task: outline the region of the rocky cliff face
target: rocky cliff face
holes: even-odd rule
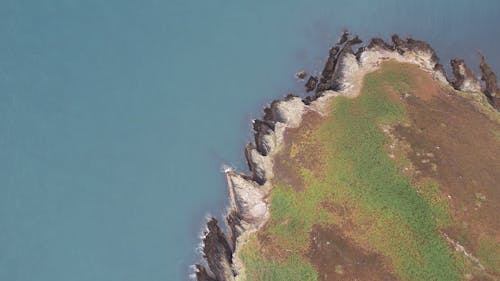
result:
[[[482,74],[482,79],[485,84],[483,90],[484,93],[487,97],[489,101],[494,107],[495,109],[500,110],[500,91],[498,87],[497,78],[495,74],[486,62],[485,57],[481,55],[480,67]]]
[[[464,60],[460,59],[452,59],[450,63],[451,63],[452,71],[455,78],[451,83],[454,88],[461,91],[470,92],[481,92],[481,85],[479,80],[475,76],[472,70],[465,64]]]
[[[269,204],[266,197],[272,188],[271,181],[273,177],[273,156],[280,148],[286,128],[295,128],[300,126],[303,114],[309,111],[315,111],[321,114],[327,114],[326,110],[329,99],[338,95],[353,95],[355,82],[362,78],[364,74],[376,69],[382,61],[389,59],[416,64],[433,75],[434,79],[465,92],[477,92],[481,90],[481,85],[473,73],[462,60],[456,59],[451,61],[454,78],[448,79],[436,53],[427,42],[411,39],[402,39],[396,35],[392,36],[392,45],[379,38],[372,39],[368,45],[360,47],[354,53],[353,46],[363,43],[358,37],[351,37],[348,33],[344,33],[338,42],[331,48],[320,78],[310,77],[305,86],[307,92],[314,91],[315,93],[303,99],[290,95],[281,100],[276,100],[264,109],[264,116],[262,120],[253,120],[255,142],[246,146],[245,153],[250,172],[249,174],[230,172],[226,174],[231,203],[226,218],[228,229],[228,237],[222,232],[215,219],[209,220],[203,243],[203,252],[208,268],[196,264],[196,276],[198,281],[211,281],[244,280],[244,268],[238,256],[238,250],[247,235],[257,230],[264,225],[269,216]],[[500,104],[499,99],[500,93],[495,75],[482,57],[481,66],[484,92],[491,104],[498,109]]]
[[[222,232],[218,225],[216,220],[212,218],[207,224],[207,230],[203,239],[204,248],[203,249],[204,256],[210,269],[213,274],[209,274],[206,269],[197,264],[198,270],[197,275],[200,280],[234,280],[234,274],[232,270],[232,254],[233,252],[229,245],[226,235]]]

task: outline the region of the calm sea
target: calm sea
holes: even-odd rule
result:
[[[129,280],[154,281],[185,280],[190,270],[189,266],[199,258],[196,249],[205,216],[209,213],[220,216],[226,204],[226,187],[220,167],[226,163],[245,170],[242,148],[250,139],[250,119],[260,116],[261,108],[268,102],[289,92],[302,94],[302,85],[294,81],[293,74],[302,69],[312,72],[320,70],[328,48],[345,27],[366,38],[376,36],[388,37],[394,32],[426,40],[433,44],[444,61],[458,55],[473,64],[477,63],[477,51],[483,52],[496,70],[500,72],[500,1],[493,1],[331,1],[239,1],[111,0],[105,1],[47,0],[43,1],[1,0],[0,5],[0,281],[125,281]]]

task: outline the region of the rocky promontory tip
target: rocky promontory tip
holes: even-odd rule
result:
[[[272,187],[273,169],[273,157],[283,142],[284,131],[288,128],[297,128],[300,124],[304,113],[312,111],[323,115],[329,98],[340,95],[351,96],[361,77],[370,71],[376,70],[384,60],[392,60],[414,64],[431,74],[434,80],[463,92],[483,92],[492,106],[498,110],[500,106],[500,93],[496,76],[481,55],[480,68],[482,73],[481,82],[462,59],[451,59],[452,78],[448,78],[434,49],[426,42],[409,38],[404,39],[394,34],[389,44],[380,38],[374,38],[354,51],[353,47],[362,44],[362,40],[356,36],[351,36],[348,32],[344,32],[339,40],[330,50],[320,77],[310,76],[305,84],[305,91],[314,93],[302,99],[296,96],[289,95],[282,99],[271,102],[264,110],[264,117],[253,121],[254,141],[245,147],[245,155],[249,169],[249,173],[226,172],[231,204],[226,216],[228,231],[227,236],[220,228],[216,220],[212,218],[207,224],[207,230],[203,239],[203,254],[207,267],[196,264],[196,277],[198,281],[213,281],[244,280],[244,270],[237,254],[247,235],[258,230],[265,224],[269,216],[269,203],[267,198]],[[305,72],[296,76],[305,80]]]
[[[485,57],[481,55],[480,67],[482,74],[482,80],[485,83],[484,92],[488,99],[491,104],[498,110],[500,109],[500,91],[498,87],[497,78],[495,74],[487,63]]]
[[[209,267],[211,274],[207,272],[207,270],[200,265],[196,265],[198,270],[197,274],[198,280],[210,281],[213,280],[232,280],[234,276],[232,269],[232,252],[225,234],[221,230],[218,225],[216,219],[212,218],[207,224],[207,230],[203,239],[204,248],[203,249],[204,257]]]
[[[480,81],[476,77],[471,69],[465,64],[464,60],[460,59],[452,59],[450,62],[452,69],[453,74],[455,78],[451,83],[454,88],[461,91],[470,92],[479,92],[481,89]]]

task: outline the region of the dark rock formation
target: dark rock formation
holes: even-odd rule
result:
[[[332,47],[329,51],[329,55],[322,72],[321,77],[318,84],[316,89],[316,93],[318,93],[329,89],[331,85],[330,81],[336,66],[337,60],[337,55],[339,54],[340,50],[340,46],[339,45]]]
[[[344,33],[342,38],[337,45],[331,48],[329,52],[329,56],[325,65],[323,69],[322,74],[316,89],[317,94],[315,98],[320,97],[317,95],[327,90],[335,90],[337,87],[336,83],[336,79],[340,70],[339,67],[339,62],[347,53],[353,54],[352,46],[362,43],[362,40],[357,36],[351,39],[349,37],[349,33]],[[304,102],[310,102],[315,99],[310,99]]]
[[[280,100],[274,100],[270,105],[264,108],[264,121],[266,121],[274,124],[275,123],[276,119],[274,115],[275,109],[279,101]],[[274,125],[273,126],[273,131],[274,129]]]
[[[290,100],[296,97],[299,97],[291,93],[290,93],[286,95],[283,100],[286,101]]]
[[[310,96],[307,96],[304,98],[302,100],[305,105],[310,105],[311,103],[312,102],[317,99],[317,96],[313,95],[315,96],[308,95]]]
[[[306,92],[310,92],[314,90],[315,89],[318,82],[318,78],[315,76],[311,76],[308,80],[305,85],[306,91]]]
[[[410,38],[402,39],[397,35],[395,34],[391,37],[393,44],[392,48],[396,51],[402,55],[408,51],[415,52],[429,53],[431,56],[430,60],[432,64],[434,64],[433,70],[440,73],[448,80],[449,80],[446,75],[444,68],[439,62],[439,58],[437,54],[433,48],[425,41],[417,40]]]
[[[354,54],[356,58],[356,59],[359,63],[360,59],[360,58],[362,54],[367,48],[366,46],[363,46],[359,47],[357,51]]]
[[[254,135],[255,143],[257,151],[264,156],[267,156],[270,150],[270,149],[263,140],[263,137],[268,134],[274,130],[274,124],[275,123],[266,121],[258,120],[258,119],[253,121],[253,128],[255,132]]]
[[[384,50],[390,50],[394,47],[388,44],[381,38],[372,38],[370,41],[370,42],[367,47],[369,49],[375,48],[377,47]]]
[[[363,42],[358,36],[355,36],[355,37],[347,42],[350,45],[348,46],[352,46],[360,44]]]
[[[435,51],[427,42],[410,38],[405,39],[401,39],[398,35],[394,34],[391,38],[393,43],[393,48],[401,54],[403,54],[408,51],[418,52],[418,51],[430,53],[431,55],[431,59],[435,64],[439,64],[439,59]]]
[[[298,72],[295,75],[296,78],[299,79],[303,79],[307,77],[307,72],[303,70]]]
[[[198,264],[195,265],[196,269],[196,279],[199,281],[218,281],[212,277],[207,271],[206,268]]]
[[[227,281],[229,276],[235,276],[230,267],[232,264],[232,250],[228,243],[226,236],[219,227],[216,219],[212,218],[207,224],[208,230],[205,234],[206,235],[203,241],[204,245],[203,250],[204,257],[212,274],[208,274],[207,270],[200,265],[196,265],[198,270],[197,275],[197,279],[199,274],[200,278],[205,278],[198,281],[209,281],[213,280],[222,281]]]
[[[350,33],[346,30],[344,30],[337,44],[338,45],[343,45],[349,38]]]
[[[255,148],[253,144],[250,143],[246,145],[245,152],[245,157],[247,161],[247,164],[249,168],[251,174],[250,179],[254,180],[256,182],[260,185],[261,185],[265,184],[266,180],[264,176],[258,171],[252,160],[251,151]]]
[[[473,72],[465,63],[463,59],[452,59],[450,62],[452,68],[452,72],[455,78],[449,83],[456,89],[462,91],[472,92],[476,92],[480,91],[480,82],[475,76]]]
[[[237,211],[233,210],[231,211],[230,211],[226,217],[226,222],[228,226],[228,237],[230,245],[234,253],[236,246],[236,242],[238,235],[239,237],[240,232],[238,228],[241,224],[241,221],[240,216]]]
[[[352,47],[362,43],[362,41],[357,35],[355,37],[347,41],[341,49],[337,57],[337,62],[336,60],[335,68],[329,80],[329,88],[324,90],[339,90],[341,86],[340,83],[342,73],[345,66],[344,59],[349,55],[355,55]],[[365,49],[361,49],[361,51],[363,50]]]
[[[500,109],[500,91],[498,87],[497,78],[495,74],[486,62],[485,57],[481,55],[480,67],[482,74],[481,80],[484,81],[485,85],[483,92],[487,96],[488,100],[493,107],[498,110]]]

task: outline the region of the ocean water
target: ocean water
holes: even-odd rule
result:
[[[477,51],[484,53],[495,70],[500,72],[500,1],[351,1],[239,1],[113,0],[103,1],[49,0],[43,1],[1,0],[0,5],[0,280],[11,281],[114,281],[143,280],[153,281],[186,280],[192,264],[200,258],[196,249],[206,214],[221,215],[227,202],[226,187],[220,165],[228,164],[245,171],[243,147],[251,139],[250,120],[259,116],[265,104],[290,92],[302,95],[302,85],[293,80],[293,74],[302,69],[313,73],[321,69],[329,47],[345,27],[366,39],[372,36],[388,37],[395,32],[428,41],[435,47],[443,61],[459,55],[472,65],[478,62]]]

